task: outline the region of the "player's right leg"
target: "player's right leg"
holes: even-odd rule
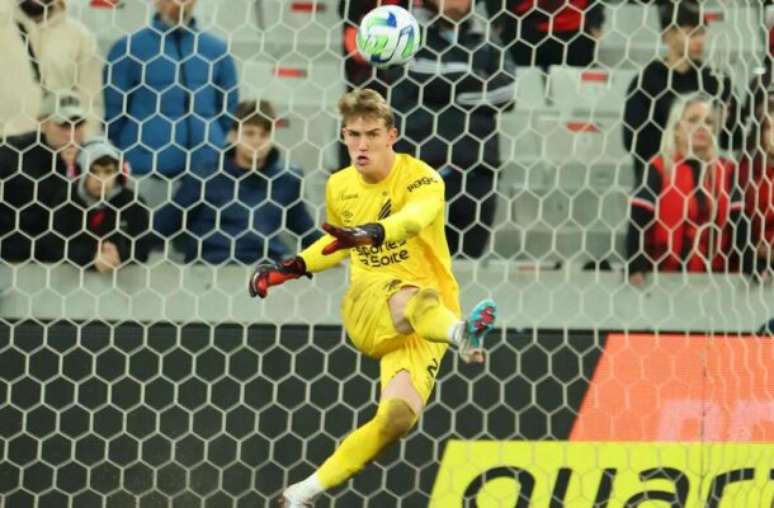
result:
[[[483,337],[494,328],[496,316],[496,303],[490,299],[483,300],[476,305],[466,320],[460,320],[444,305],[438,292],[431,288],[403,288],[390,298],[390,308],[396,329],[404,334],[414,332],[422,338],[434,342],[445,342],[456,346],[464,362],[482,363],[484,359]]]
[[[425,399],[414,386],[410,373],[401,369],[384,387],[376,413],[372,419],[346,437],[331,456],[308,478],[289,487],[283,492],[280,506],[287,508],[301,508],[312,507],[315,500],[322,492],[346,482],[376,458],[385,448],[394,443],[411,430],[424,407]]]

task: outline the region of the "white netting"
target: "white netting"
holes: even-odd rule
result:
[[[668,59],[675,36],[691,41],[688,30],[662,35],[660,2],[478,1],[463,22],[446,24],[418,2],[409,2],[420,23],[435,33],[410,65],[376,74],[342,53],[355,22],[375,1],[191,0],[196,26],[171,29],[153,13],[181,5],[175,0],[54,0],[51,20],[37,23],[23,14],[16,0],[0,0],[0,127],[4,130],[0,152],[0,242],[0,506],[18,507],[266,507],[283,487],[312,473],[343,436],[372,416],[378,392],[378,366],[347,343],[338,308],[348,282],[345,266],[273,289],[268,300],[250,300],[245,284],[256,260],[291,255],[310,241],[325,218],[325,182],[344,162],[336,104],[351,79],[387,91],[406,136],[399,149],[416,149],[456,188],[448,230],[464,309],[487,296],[499,301],[501,326],[492,338],[486,368],[467,367],[448,354],[440,367],[439,384],[417,429],[345,488],[323,497],[318,506],[649,506],[647,498],[684,506],[769,506],[772,501],[774,390],[769,373],[774,362],[771,340],[752,336],[774,316],[774,296],[770,284],[774,207],[768,117],[770,6],[758,1],[702,2],[699,18],[706,27],[705,75],[691,62],[665,77],[664,89],[647,89],[661,78],[641,77],[653,60]],[[727,178],[727,190],[659,199],[668,169],[655,180],[638,143],[657,147],[668,115],[661,96],[700,88],[718,96],[727,121],[717,119],[719,155],[735,163],[693,174]],[[275,113],[272,141],[280,154],[249,178],[218,159],[228,145],[238,100],[270,101]],[[136,189],[143,198],[103,206],[89,192],[79,162],[99,160],[110,147],[86,139],[103,131],[132,168],[113,188]],[[553,56],[525,57],[536,34],[515,20],[575,19],[585,11],[589,35],[554,35]],[[37,122],[44,114],[88,120],[73,148],[66,146],[71,130]],[[655,240],[678,229],[683,243],[701,242],[704,257],[688,249]],[[101,237],[116,245],[117,254],[96,255]],[[667,207],[691,207],[690,216],[658,214]],[[590,48],[591,65],[565,65]],[[469,45],[448,52],[435,46],[451,40]],[[714,273],[706,273],[707,252],[716,252]]]

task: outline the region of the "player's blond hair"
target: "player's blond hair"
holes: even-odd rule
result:
[[[338,108],[342,121],[342,126],[346,126],[349,121],[356,118],[383,119],[388,130],[394,126],[394,116],[389,104],[382,95],[371,89],[355,89],[345,94],[338,102]]]

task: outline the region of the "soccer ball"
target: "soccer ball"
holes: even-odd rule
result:
[[[357,33],[356,42],[359,53],[374,66],[383,67],[405,63],[411,59],[420,46],[420,33],[418,23],[412,14],[402,7],[389,5],[378,7],[367,13],[362,20]]]

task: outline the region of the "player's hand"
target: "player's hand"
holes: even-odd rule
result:
[[[296,258],[284,261],[280,263],[271,263],[259,264],[256,268],[249,281],[248,288],[251,297],[259,296],[261,298],[265,298],[268,292],[268,288],[274,286],[279,285],[289,280],[296,279],[303,276],[312,277],[311,273],[307,272],[304,260],[300,256]]]
[[[321,226],[324,231],[336,239],[324,247],[322,251],[323,255],[329,255],[339,250],[352,248],[357,246],[368,245],[380,245],[383,243],[385,234],[383,226],[377,223],[372,223],[351,227],[337,227],[326,223]]]

